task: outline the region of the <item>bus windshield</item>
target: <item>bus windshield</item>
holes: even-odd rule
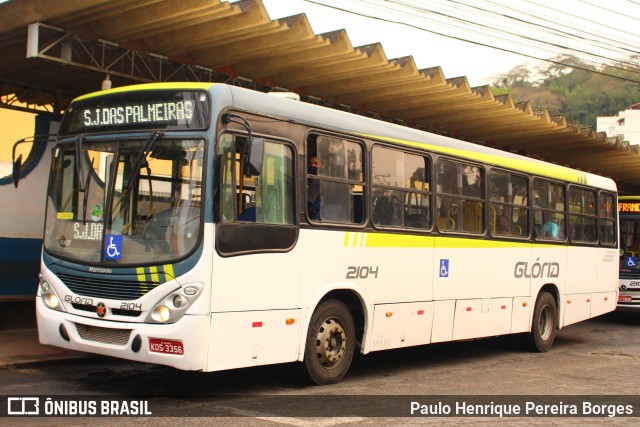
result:
[[[201,229],[201,190],[205,141],[194,139],[165,139],[159,132],[145,138],[114,140],[85,140],[80,136],[72,143],[59,144],[55,149],[48,191],[44,247],[50,254],[74,261],[94,264],[99,263],[114,265],[161,263],[183,257],[195,248]]]

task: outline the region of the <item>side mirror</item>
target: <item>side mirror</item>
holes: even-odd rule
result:
[[[12,178],[14,185],[15,188],[17,188],[20,177],[20,174],[22,166],[22,154],[21,154],[13,161],[12,174]]]
[[[265,142],[264,138],[252,138],[245,149],[245,153],[244,157],[243,166],[244,175],[249,176],[260,175],[262,170],[264,147]]]
[[[41,135],[37,135],[21,139],[14,143],[12,150],[12,180],[16,189],[17,189],[22,167],[22,154],[19,154],[16,158],[16,153],[18,145],[30,142],[35,144],[38,140],[44,140],[45,144],[54,139],[55,135]]]

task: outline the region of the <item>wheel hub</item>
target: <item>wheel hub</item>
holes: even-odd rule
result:
[[[318,332],[316,342],[316,351],[318,359],[323,367],[330,368],[336,365],[344,357],[346,350],[346,334],[341,324],[335,318],[331,318],[324,321]]]

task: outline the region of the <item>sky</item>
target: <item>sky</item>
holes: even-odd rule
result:
[[[640,0],[466,0],[262,0],[272,20],[301,13],[305,13],[315,33],[320,34],[340,29],[345,29],[354,47],[380,42],[389,59],[412,55],[419,69],[440,66],[446,78],[466,76],[472,87],[494,83],[500,74],[505,74],[518,65],[525,65],[532,70],[545,59],[564,53],[574,54],[597,65],[628,59],[630,55],[640,54],[640,6]],[[376,19],[336,10],[337,7],[384,19]],[[409,26],[382,20],[403,22],[423,29],[417,29]],[[501,49],[479,45],[497,46]]]

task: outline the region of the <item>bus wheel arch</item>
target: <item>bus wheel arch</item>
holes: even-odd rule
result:
[[[338,382],[346,375],[354,356],[362,341],[364,326],[364,312],[361,300],[354,292],[346,290],[337,290],[329,293],[320,300],[312,314],[306,334],[304,356],[303,361],[307,374],[313,382],[319,385],[330,384]]]
[[[539,290],[534,307],[531,325],[531,330],[526,336],[526,341],[527,347],[530,351],[539,352],[545,352],[549,350],[553,344],[556,333],[559,327],[559,301],[557,289],[554,285],[545,285]]]

